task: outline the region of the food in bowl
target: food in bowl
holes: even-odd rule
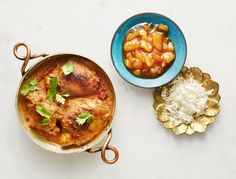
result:
[[[108,78],[100,68],[92,62],[86,59],[81,58],[77,56],[69,56],[69,59],[62,56],[55,60],[47,61],[33,69],[31,73],[24,79],[20,87],[20,91],[18,103],[25,119],[30,128],[37,134],[48,141],[59,145],[63,147],[67,147],[74,146],[79,147],[87,144],[92,141],[111,123],[115,106],[115,98],[113,88]]]
[[[123,47],[123,60],[124,64],[129,71],[136,76],[140,77],[149,78],[156,78],[160,76],[167,71],[175,59],[175,49],[174,44],[168,36],[168,26],[163,24],[157,24],[144,23],[135,26],[128,31],[125,37]]]
[[[214,122],[216,116],[220,111],[220,105],[219,84],[211,79],[210,75],[201,71],[198,67],[184,67],[183,68],[177,77],[171,82],[159,88],[156,88],[154,92],[154,102],[153,106],[156,112],[156,116],[159,121],[163,123],[166,128],[170,128],[176,135],[185,134],[191,135],[196,132],[205,132],[208,125]]]

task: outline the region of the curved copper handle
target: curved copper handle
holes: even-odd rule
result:
[[[108,136],[102,147],[91,148],[86,151],[90,153],[95,153],[101,151],[101,157],[104,162],[108,164],[113,164],[118,161],[119,157],[119,153],[117,149],[115,147],[111,146],[109,146],[109,143],[112,137],[112,131],[111,129],[108,133]],[[110,160],[106,158],[106,152],[107,150],[111,150],[114,154],[115,155],[113,159]]]
[[[13,52],[16,58],[20,60],[24,60],[24,62],[21,68],[21,72],[23,76],[24,75],[26,71],[25,70],[28,63],[30,59],[33,59],[39,57],[44,57],[48,55],[49,54],[35,54],[31,55],[31,50],[28,44],[21,42],[20,42],[16,44],[13,49]],[[18,51],[17,53],[19,47],[22,46],[26,48],[26,55],[24,56],[19,55]]]

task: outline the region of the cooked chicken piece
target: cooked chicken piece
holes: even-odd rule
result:
[[[71,95],[69,96],[75,96],[79,97],[94,94],[96,93],[98,89],[100,84],[100,80],[95,71],[90,70],[89,68],[82,64],[72,61],[69,62],[72,63],[73,63],[73,72],[70,74],[65,76],[63,73],[60,75],[59,80],[61,88],[62,93],[67,93]]]
[[[83,98],[76,98],[78,99],[74,99],[68,100],[68,101],[65,106],[64,113],[64,118],[60,121],[62,122],[62,126],[72,135],[72,139],[78,139],[74,141],[75,144],[80,145],[83,143],[83,137],[92,138],[100,132],[101,131],[97,131],[98,128],[102,130],[105,127],[112,116],[112,110],[107,104],[102,102],[102,100],[94,98],[95,99]],[[79,125],[76,121],[76,119],[80,113],[84,112],[87,111],[93,114],[94,118],[95,119],[91,120],[88,124],[86,123],[82,125]],[[70,140],[69,143],[63,145],[65,145],[72,144]]]
[[[60,113],[59,108],[56,104],[52,102],[48,99],[45,87],[46,89],[44,80],[42,80],[37,84],[39,85],[39,89],[36,91],[30,92],[26,97],[31,103],[27,105],[27,110],[31,112],[27,112],[26,117],[31,127],[34,128],[47,132],[50,134],[54,134],[59,131],[56,125],[56,121],[60,118],[61,114]],[[44,106],[47,110],[47,111],[51,113],[50,124],[46,125],[42,125],[40,121],[44,118],[36,112],[36,105],[39,104],[40,104]]]

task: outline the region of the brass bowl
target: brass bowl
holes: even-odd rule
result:
[[[159,121],[163,123],[166,128],[171,129],[177,135],[184,134],[191,135],[196,132],[201,132],[199,133],[205,132],[207,126],[215,121],[215,116],[219,113],[220,109],[219,100],[220,102],[219,88],[219,84],[211,79],[210,75],[206,73],[203,73],[200,69],[196,67],[192,67],[188,68],[187,67],[183,67],[183,68],[179,74],[179,76],[184,77],[182,78],[187,79],[192,75],[193,79],[200,83],[204,88],[208,91],[212,89],[214,90],[212,94],[208,96],[207,107],[204,112],[204,114],[198,117],[194,118],[194,119],[191,123],[186,123],[182,121],[179,123],[174,122],[176,121],[171,121],[169,115],[164,113],[163,112],[165,108],[165,101],[162,97],[161,95],[164,89],[168,91],[171,87],[171,83],[169,83],[164,86],[155,89],[153,94],[154,98],[154,102],[153,106],[156,112],[156,117]]]
[[[25,132],[30,138],[33,142],[37,144],[41,147],[45,149],[56,153],[65,154],[77,153],[81,152],[86,151],[90,153],[95,153],[101,151],[101,157],[104,162],[108,164],[112,164],[116,162],[119,158],[119,154],[118,150],[114,147],[109,145],[109,143],[112,137],[112,132],[111,128],[114,117],[115,111],[115,103],[114,105],[114,109],[112,114],[112,118],[109,123],[103,131],[97,137],[87,144],[83,146],[79,147],[73,147],[64,149],[60,145],[50,142],[36,134],[29,126],[26,121],[24,115],[21,110],[19,104],[20,88],[24,80],[26,80],[39,66],[43,66],[46,62],[51,61],[49,62],[55,61],[62,57],[64,58],[71,57],[75,57],[82,58],[91,62],[103,73],[112,88],[112,92],[114,97],[114,104],[116,98],[114,89],[110,79],[101,67],[91,60],[88,59],[79,55],[66,53],[54,54],[55,55],[39,54],[31,55],[30,47],[24,43],[17,43],[14,47],[13,52],[16,58],[24,61],[22,68],[21,67],[22,78],[17,91],[16,100],[16,106],[17,116],[21,125]],[[35,64],[26,71],[26,67],[30,59],[38,58],[39,57],[43,57],[39,62]],[[26,55],[23,57],[19,55],[17,51],[20,46],[26,47]],[[114,153],[114,159],[106,159],[106,152],[108,149]],[[106,134],[107,137],[102,147],[95,147],[95,145],[105,138]]]

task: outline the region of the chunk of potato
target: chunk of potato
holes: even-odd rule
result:
[[[138,59],[134,58],[134,62],[132,64],[132,68],[137,69],[141,69],[142,67],[142,62]]]
[[[163,50],[166,51],[168,50],[168,45],[165,41],[163,44]]]
[[[125,59],[124,62],[126,67],[130,69],[132,68],[132,64],[130,60],[129,59]]]
[[[162,33],[154,32],[152,34],[153,44],[156,49],[160,51],[164,50],[163,49],[163,43],[164,35]]]
[[[62,143],[66,143],[70,142],[71,138],[71,135],[70,134],[66,132],[67,133],[63,133],[60,138],[61,142]]]
[[[139,30],[139,35],[142,36],[147,36],[147,33],[145,29],[141,28]]]
[[[147,52],[151,52],[153,48],[153,47],[150,43],[145,41],[146,40],[141,40],[140,43],[140,47],[147,51]]]
[[[152,37],[150,36],[142,36],[142,38],[141,39],[146,41],[150,43],[154,42],[153,41]]]
[[[143,26],[146,31],[151,31],[153,28],[154,27],[150,24],[144,24],[144,26]]]
[[[144,52],[137,50],[135,50],[135,54],[134,57],[142,61],[143,62],[145,62],[145,58],[144,54],[145,56]]]
[[[138,48],[139,48],[140,44],[137,38],[134,38],[133,40],[126,42],[125,41],[124,48],[125,51],[130,51],[135,49]]]
[[[167,63],[164,61],[161,62],[161,66],[162,68],[166,67]]]
[[[166,25],[160,24],[157,28],[158,30],[164,32],[168,32],[168,26]]]
[[[133,57],[131,52],[129,52],[126,54],[126,58],[131,62],[133,62],[133,60],[134,62]]]
[[[156,66],[152,68],[151,67],[150,71],[153,76],[155,76],[161,74],[162,70],[161,67],[157,66]]]
[[[145,62],[148,67],[149,67],[153,66],[154,62],[154,60],[153,60],[151,55],[146,54],[145,57]]]
[[[126,41],[128,41],[132,40],[138,36],[139,35],[139,31],[136,29],[132,29],[126,36]]]
[[[174,52],[175,48],[174,49],[174,45],[170,40],[168,43],[168,51],[170,52]]]
[[[167,63],[169,63],[175,59],[175,54],[172,52],[167,52],[162,55],[163,60]]]
[[[159,52],[155,49],[152,51],[152,58],[155,59],[156,62],[160,62],[164,59],[161,58],[161,53]]]
[[[134,69],[133,73],[138,76],[142,75],[141,74],[141,70],[139,69],[135,70]]]

